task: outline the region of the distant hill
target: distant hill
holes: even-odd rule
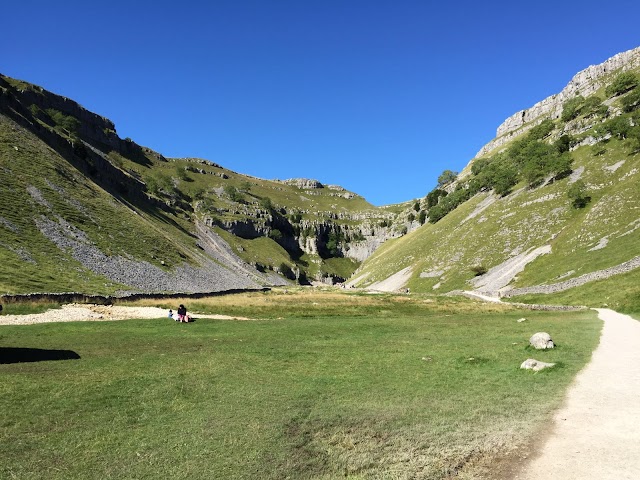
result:
[[[350,281],[352,285],[386,290],[407,288],[421,292],[446,292],[475,289],[486,293],[531,301],[557,301],[640,306],[640,175],[640,48],[619,55],[577,74],[562,92],[510,117],[498,129],[498,136],[487,145],[454,180],[439,186],[421,201],[427,207],[428,223],[404,237],[388,242],[363,264]]]

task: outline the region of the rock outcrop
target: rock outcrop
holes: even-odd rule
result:
[[[546,118],[556,119],[561,116],[564,103],[569,99],[579,95],[586,97],[592,94],[603,86],[603,80],[611,73],[617,71],[621,72],[640,66],[640,47],[628,51],[620,53],[597,65],[592,65],[576,74],[560,93],[550,96],[527,109],[517,112],[506,119],[497,129],[496,138],[484,146],[477,154],[475,158],[481,157],[506,143],[516,136],[520,135]]]

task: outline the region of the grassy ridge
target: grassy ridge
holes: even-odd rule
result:
[[[445,478],[460,470],[468,475],[480,472],[492,458],[522,443],[561,398],[565,388],[589,357],[596,344],[601,324],[592,313],[526,313],[527,323],[516,322],[523,312],[463,301],[445,302],[422,298],[277,293],[213,298],[188,307],[231,313],[248,309],[264,320],[244,321],[199,320],[190,326],[163,320],[1,327],[2,346],[75,351],[80,360],[0,365],[0,454],[3,458],[1,478],[273,478]],[[533,355],[526,346],[529,335],[540,330],[550,331],[560,348],[535,355],[546,361],[561,361],[560,368],[538,374],[518,370],[519,363]]]

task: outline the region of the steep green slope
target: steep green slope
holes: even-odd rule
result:
[[[481,157],[474,159],[453,184],[446,185],[424,202],[433,204],[429,210],[430,223],[402,238],[387,242],[358,270],[351,281],[353,285],[385,289],[410,288],[415,291],[440,292],[478,288],[493,294],[512,295],[528,293],[523,287],[564,283],[558,288],[575,287],[587,280],[609,275],[595,272],[620,266],[613,274],[637,268],[640,254],[640,80],[640,68],[635,67],[607,74],[599,79],[603,84],[588,98],[574,96],[578,101],[566,101],[552,112],[503,136],[507,141],[492,142],[493,149],[484,149]],[[558,152],[569,156],[570,170],[556,169]],[[602,281],[613,292],[623,277],[613,275]],[[640,290],[631,288],[626,295],[640,297]],[[620,78],[633,79],[625,86],[619,87]],[[491,170],[485,166],[499,164],[500,168]],[[488,281],[501,275],[504,281]],[[551,291],[550,286],[535,290]],[[510,169],[513,176],[505,174]]]
[[[339,187],[304,179],[270,181],[242,175],[200,158],[171,159],[117,135],[114,124],[71,101],[29,83],[0,75],[0,260],[6,267],[0,276],[0,293],[56,292],[110,293],[128,291],[211,291],[283,283],[285,279],[334,281],[347,277],[383,240],[400,234],[401,226],[392,224],[396,213],[372,206],[362,197]]]

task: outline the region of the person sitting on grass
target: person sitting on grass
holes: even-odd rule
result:
[[[178,317],[178,321],[188,323],[187,311],[186,307],[182,304],[181,303],[177,311]]]

